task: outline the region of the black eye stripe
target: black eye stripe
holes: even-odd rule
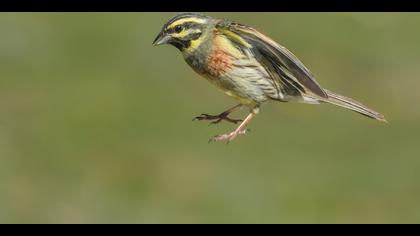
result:
[[[185,22],[185,23],[178,25],[175,26],[166,30],[166,31],[171,33],[175,32],[176,33],[180,33],[182,30],[187,29],[195,28],[199,28],[200,24],[193,22]]]
[[[200,32],[196,32],[198,33],[194,33],[189,36],[189,38],[190,40],[194,40],[198,39],[201,35],[203,33]]]
[[[183,30],[183,26],[182,25],[178,25],[174,27],[174,31],[177,33],[179,33]]]

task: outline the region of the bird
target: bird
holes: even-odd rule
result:
[[[186,63],[196,72],[227,95],[237,100],[238,104],[217,115],[211,115],[204,113],[194,118],[196,120],[207,120],[214,124],[224,121],[236,124],[240,122],[239,126],[231,132],[212,137],[209,141],[225,141],[230,142],[240,135],[248,133],[247,125],[259,112],[261,105],[269,101],[290,102],[298,102],[312,104],[328,103],[342,107],[379,121],[387,122],[383,115],[353,99],[328,90],[320,86],[311,72],[293,53],[266,35],[251,27],[228,19],[220,19],[199,13],[178,13],[165,23],[153,42],[154,46],[166,44],[174,45],[181,52]],[[244,120],[230,118],[229,114],[241,107],[249,108],[249,113]]]

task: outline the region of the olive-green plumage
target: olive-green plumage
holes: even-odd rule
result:
[[[238,135],[246,132],[246,125],[258,111],[261,104],[270,100],[286,102],[293,101],[314,104],[329,103],[349,109],[374,119],[385,121],[384,116],[354,100],[334,93],[322,88],[311,73],[300,60],[284,47],[265,35],[250,27],[227,20],[217,19],[197,13],[183,13],[175,16],[166,23],[154,41],[154,45],[171,44],[178,48],[182,53],[186,62],[197,72],[228,95],[237,99],[240,104],[229,110],[216,116],[204,114],[196,118],[200,120],[216,120],[215,123],[225,120],[236,123],[238,120],[231,119],[226,116],[235,109],[243,105],[248,106],[251,110],[250,114],[235,131],[224,135],[216,136],[213,140],[232,140]]]

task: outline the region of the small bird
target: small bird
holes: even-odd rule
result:
[[[247,133],[246,126],[259,111],[260,105],[268,101],[293,102],[299,102],[312,104],[329,103],[348,109],[377,120],[386,122],[383,115],[350,98],[335,93],[322,88],[315,79],[313,75],[298,58],[287,49],[254,28],[225,19],[218,19],[198,13],[181,13],[170,19],[164,26],[153,42],[154,45],[171,44],[180,50],[185,60],[195,71],[217,87],[226,94],[236,99],[239,104],[217,115],[202,114],[194,119],[213,121],[210,123],[218,123],[223,120],[234,123],[242,122],[235,130],[229,133],[215,136],[209,141],[231,141],[239,135]],[[249,115],[243,120],[232,119],[227,115],[243,106],[248,107],[250,111]]]

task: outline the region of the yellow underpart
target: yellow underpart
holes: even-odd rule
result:
[[[201,24],[205,23],[207,21],[204,19],[193,17],[189,17],[191,18],[186,18],[180,19],[174,22],[168,26],[167,27],[168,29],[173,28],[178,25],[180,25],[184,23],[189,22]]]
[[[214,40],[214,46],[220,48],[218,49],[222,49],[227,53],[228,53],[235,58],[240,58],[243,56],[241,52],[235,47],[230,38],[228,38],[224,35],[217,35],[215,39]]]

